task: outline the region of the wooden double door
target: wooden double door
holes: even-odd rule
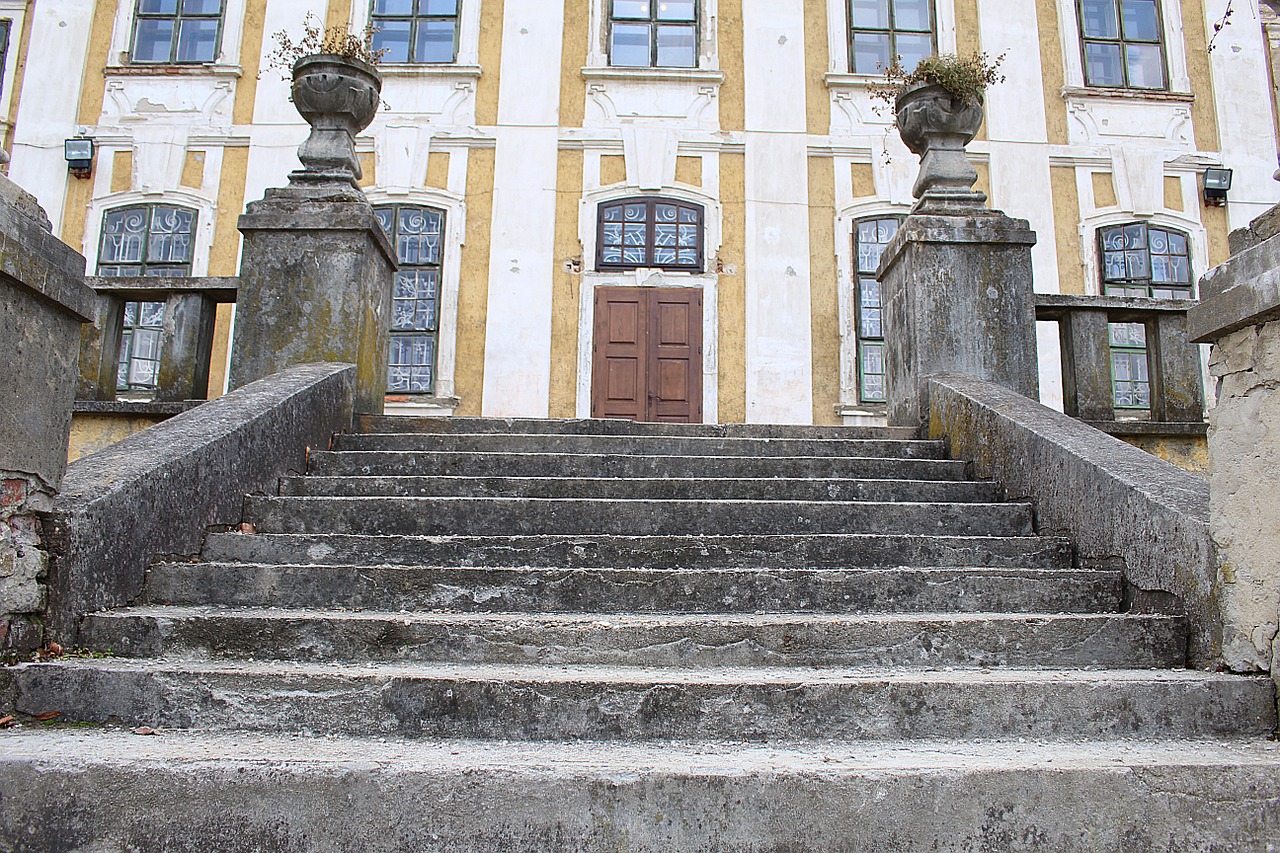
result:
[[[694,288],[600,287],[595,289],[591,416],[662,422],[697,423],[702,422],[702,290]]]

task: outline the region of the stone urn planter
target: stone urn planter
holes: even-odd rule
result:
[[[959,99],[943,86],[929,82],[917,82],[909,85],[896,97],[894,105],[900,134],[905,146],[921,158],[921,167],[913,189],[913,197],[966,206],[985,204],[986,194],[972,189],[978,175],[965,156],[965,147],[978,131],[983,119],[983,106],[980,99]]]
[[[311,127],[311,132],[297,152],[304,169],[291,175],[291,179],[306,182],[341,181],[356,186],[362,174],[353,139],[371,123],[381,103],[381,76],[371,65],[351,57],[321,53],[301,57],[292,66],[292,98],[298,111]]]

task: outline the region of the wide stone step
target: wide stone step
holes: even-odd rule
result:
[[[1033,533],[1030,505],[1014,503],[932,503],[588,499],[552,498],[469,498],[287,497],[253,496],[246,498],[244,517],[262,533],[350,533],[354,534],[455,535],[626,534],[638,532],[657,535],[776,533],[791,534],[865,532],[979,536],[1018,536]]]
[[[491,853],[496,850],[556,853],[711,851],[774,853],[781,851],[1053,851],[1059,853],[1210,851],[1265,853],[1280,836],[1280,756],[1275,743],[1226,741],[976,742],[934,741],[925,750],[910,742],[741,745],[717,743],[503,743],[495,741],[322,738],[234,733],[167,731],[158,737],[140,737],[125,731],[45,728],[6,732],[0,758],[0,791],[32,793],[0,798],[0,850],[62,851],[91,838],[100,850],[190,851],[239,850]]]
[[[135,607],[86,616],[79,639],[89,649],[136,657],[164,656],[295,661],[432,661],[466,663],[611,664],[621,666],[672,666],[687,667],[770,666],[984,667],[1127,668],[1184,666],[1185,630],[1181,617],[1136,615],[914,614],[877,615],[789,614],[591,614],[574,616],[521,613],[489,614],[179,607]]]
[[[768,569],[835,568],[950,567],[973,566],[1064,569],[1072,565],[1072,546],[1067,538],[1050,536],[1003,537],[860,534],[697,536],[382,536],[339,534],[295,534],[249,535],[238,532],[207,535],[202,555],[209,561],[277,564],[502,567],[703,569],[710,568],[764,568]]]
[[[412,433],[360,434],[335,435],[332,449],[362,451],[397,451],[502,452],[680,456],[793,457],[870,457],[916,459],[945,459],[947,444],[942,441],[886,439],[730,438],[709,436],[621,435],[428,434]]]
[[[522,453],[494,451],[482,454],[433,451],[320,451],[311,453],[309,472],[316,475],[337,476],[377,475],[386,476],[424,475],[429,476],[518,477],[701,478],[817,478],[939,480],[964,480],[968,464],[960,460],[859,457],[786,457],[674,456],[602,453]]]
[[[22,665],[12,671],[17,710],[27,715],[59,711],[63,721],[107,721],[161,727],[400,737],[473,737],[512,740],[577,740],[731,739],[741,741],[812,739],[848,740],[998,738],[1081,739],[1264,736],[1275,728],[1275,684],[1269,679],[1182,670],[886,670],[783,668],[658,669],[613,667],[474,664],[359,664],[105,659]]]
[[[987,568],[915,569],[602,569],[280,565],[200,562],[159,564],[148,573],[146,591],[149,602],[185,605],[221,604],[248,607],[332,607],[416,611],[438,609],[466,612],[588,613],[593,612],[961,612],[1115,612],[1121,601],[1121,573],[1079,570]]]
[[[602,435],[621,435],[736,438],[843,439],[909,440],[918,438],[917,430],[907,427],[831,426],[732,423],[724,424],[689,424],[645,422],[617,419],[548,419],[398,416],[394,415],[358,415],[355,420],[356,432],[362,433],[509,434]]]
[[[279,494],[289,496],[501,497],[674,499],[842,501],[996,502],[1001,496],[995,483],[922,480],[753,478],[749,479],[668,478],[474,477],[434,476],[377,476],[355,477],[308,476],[283,478]]]

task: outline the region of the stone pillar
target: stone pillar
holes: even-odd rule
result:
[[[1038,400],[1038,372],[1031,250],[1037,239],[1025,220],[1013,219],[976,203],[933,203],[926,193],[885,251],[878,272],[884,303],[886,378],[889,424],[918,427],[928,422],[926,377],[938,373],[958,373],[992,381]]]
[[[1151,342],[1151,359],[1157,381],[1152,384],[1153,394],[1151,416],[1153,421],[1184,423],[1201,423],[1204,417],[1204,396],[1199,347],[1191,342],[1188,336],[1186,315],[1179,312],[1161,312],[1156,315],[1155,322],[1148,327],[1148,337]]]
[[[79,377],[78,362],[81,327],[95,312],[95,295],[84,283],[85,259],[52,235],[48,220],[32,196],[7,179],[0,176],[0,363],[5,366],[0,372],[0,650],[28,650],[42,645],[41,615],[46,603],[47,557],[40,547],[41,531],[37,513],[48,510],[65,471],[73,401]]]
[[[1105,310],[1074,309],[1064,313],[1059,321],[1063,359],[1064,412],[1070,416],[1089,421],[1109,421],[1114,419],[1114,406],[1108,314]]]
[[[182,401],[207,398],[209,371],[217,303],[205,293],[171,293],[166,300],[163,346],[155,398],[157,402]]]
[[[1202,302],[1188,312],[1188,330],[1193,342],[1212,342],[1210,373],[1216,384],[1217,402],[1209,413],[1210,534],[1217,552],[1223,628],[1223,661],[1236,671],[1267,671],[1280,680],[1280,643],[1276,642],[1280,615],[1280,220],[1275,209],[1250,225],[1260,240],[1233,240],[1237,253],[1201,278]]]
[[[79,365],[80,375],[76,399],[104,401],[114,400],[116,395],[116,368],[122,333],[122,317],[125,299],[113,294],[98,294],[90,322],[85,324],[81,332]]]

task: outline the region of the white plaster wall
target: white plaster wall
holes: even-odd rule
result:
[[[34,8],[27,68],[24,77],[14,139],[10,177],[35,195],[53,223],[54,233],[60,233],[66,192],[67,166],[63,151],[63,141],[77,133],[76,119],[85,63],[69,63],[66,58],[87,56],[94,4],[91,0],[62,0],[56,3],[37,3]],[[20,33],[12,33],[15,48]]]
[[[502,50],[504,72],[500,80],[491,241],[490,270],[482,412],[486,416],[546,417],[549,405],[552,297],[559,132],[558,128],[560,73],[564,11],[562,4],[505,3]]]
[[[746,200],[746,418],[747,422],[806,423],[812,422],[812,382],[807,142],[805,104],[804,8],[802,0],[743,0],[746,167],[745,178]]]

